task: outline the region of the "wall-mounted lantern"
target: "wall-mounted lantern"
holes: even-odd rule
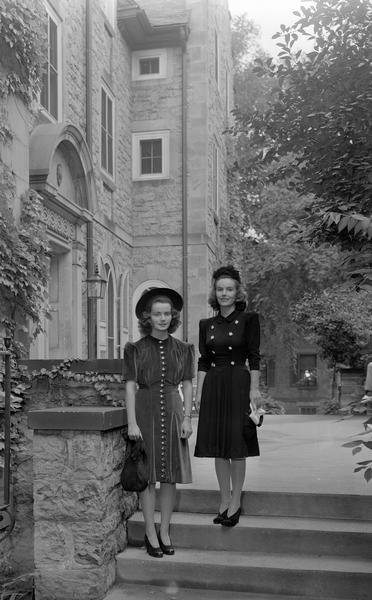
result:
[[[96,263],[94,274],[88,277],[86,281],[87,285],[87,294],[88,298],[99,299],[104,299],[107,284],[107,280],[102,277],[99,272],[98,266]]]

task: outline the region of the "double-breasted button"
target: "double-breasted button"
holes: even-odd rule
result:
[[[232,360],[230,364],[232,365],[235,365],[235,362],[233,361]]]
[[[230,350],[231,352],[232,348],[231,345],[230,347],[229,345],[228,350]]]
[[[214,367],[216,366],[215,363],[211,363],[211,366]]]
[[[211,335],[211,340],[214,339],[214,335]]]
[[[233,335],[233,332],[229,332],[228,335],[231,336]]]
[[[239,321],[237,320],[235,320],[235,324],[239,324]]]

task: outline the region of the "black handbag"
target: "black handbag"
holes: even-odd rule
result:
[[[256,438],[256,433],[257,427],[261,427],[263,420],[263,415],[259,415],[259,419],[257,424],[252,420],[251,415],[252,410],[249,406],[244,412],[243,423],[243,434],[244,440],[248,443],[253,439],[251,438]]]
[[[124,464],[121,475],[121,483],[124,490],[131,492],[141,492],[145,490],[148,484],[149,476],[149,463],[145,445],[143,440],[134,440],[126,439],[126,449],[125,453]]]

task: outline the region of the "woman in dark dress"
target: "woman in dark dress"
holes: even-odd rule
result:
[[[261,405],[261,397],[259,389],[260,332],[258,314],[251,312],[245,312],[245,297],[241,284],[239,272],[231,266],[218,268],[213,274],[213,281],[209,302],[213,309],[218,310],[218,314],[212,318],[200,320],[199,329],[199,351],[198,374],[195,404],[199,412],[199,418],[195,456],[200,457],[214,457],[216,473],[220,489],[220,508],[214,522],[226,526],[234,526],[239,520],[241,510],[240,501],[245,475],[246,457],[260,455],[255,424],[248,419],[252,426],[249,438],[243,435],[244,415],[250,413],[250,403],[257,408]],[[248,358],[249,369],[245,366]]]
[[[128,435],[130,439],[144,438],[150,464],[149,485],[140,495],[146,530],[145,541],[147,552],[152,556],[161,558],[164,554],[175,554],[169,535],[169,527],[175,499],[176,483],[191,483],[191,467],[188,444],[191,433],[192,382],[194,365],[194,357],[193,346],[174,338],[170,335],[180,324],[179,315],[183,305],[182,297],[173,289],[155,288],[145,293],[137,303],[136,310],[141,333],[145,334],[138,342],[126,344],[124,352],[124,378],[126,382],[126,399],[128,422]],[[155,508],[155,482],[160,482],[160,500],[161,522],[158,535],[154,524]],[[183,403],[177,387],[182,383]]]

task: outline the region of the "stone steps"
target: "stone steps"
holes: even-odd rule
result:
[[[241,592],[292,595],[328,600],[335,599],[369,600],[372,581],[371,564],[369,560],[320,555],[316,556],[280,555],[267,553],[235,552],[178,548],[174,556],[155,559],[149,556],[144,549],[131,547],[117,556],[117,582],[149,584],[162,586],[175,585],[183,588],[196,587],[203,589],[226,591],[226,598],[231,598],[231,592]]]
[[[175,598],[182,600],[189,588],[195,592],[191,598],[237,600],[243,597],[250,600],[369,600],[372,583],[372,522],[369,497],[349,495],[257,492],[244,492],[242,500],[243,515],[235,528],[225,528],[212,524],[219,498],[216,490],[199,490],[182,488],[177,491],[176,510],[172,517],[171,535],[176,551],[175,556],[154,559],[147,554],[143,545],[144,527],[141,513],[135,513],[128,522],[128,548],[117,556],[117,573],[116,586],[107,600],[132,599],[126,595],[128,586],[144,586],[142,600],[160,598]]]
[[[249,515],[302,517],[357,520],[362,521],[372,520],[371,505],[371,499],[369,495],[338,494],[317,494],[298,492],[270,492],[251,491],[242,493],[242,513]],[[180,512],[205,513],[217,512],[219,501],[219,493],[215,490],[181,488],[177,488],[175,510]]]
[[[172,541],[176,548],[193,548],[203,550],[211,549],[244,552],[266,552],[269,548],[271,553],[292,553],[296,548],[296,554],[307,555],[328,554],[338,556],[352,556],[372,559],[372,522],[359,522],[330,519],[246,516],[241,516],[238,527],[229,528],[213,525],[212,520],[215,515],[206,514],[174,512],[172,520],[171,531]],[[128,522],[128,543],[133,546],[142,546],[144,538],[144,527],[142,513],[137,511]],[[156,521],[160,523],[160,515],[156,514]]]
[[[268,594],[229,591],[223,590],[194,588],[180,588],[174,582],[167,585],[155,585],[131,584],[127,582],[115,585],[104,600],[304,600],[303,596]],[[318,599],[307,597],[305,600],[316,600]]]

